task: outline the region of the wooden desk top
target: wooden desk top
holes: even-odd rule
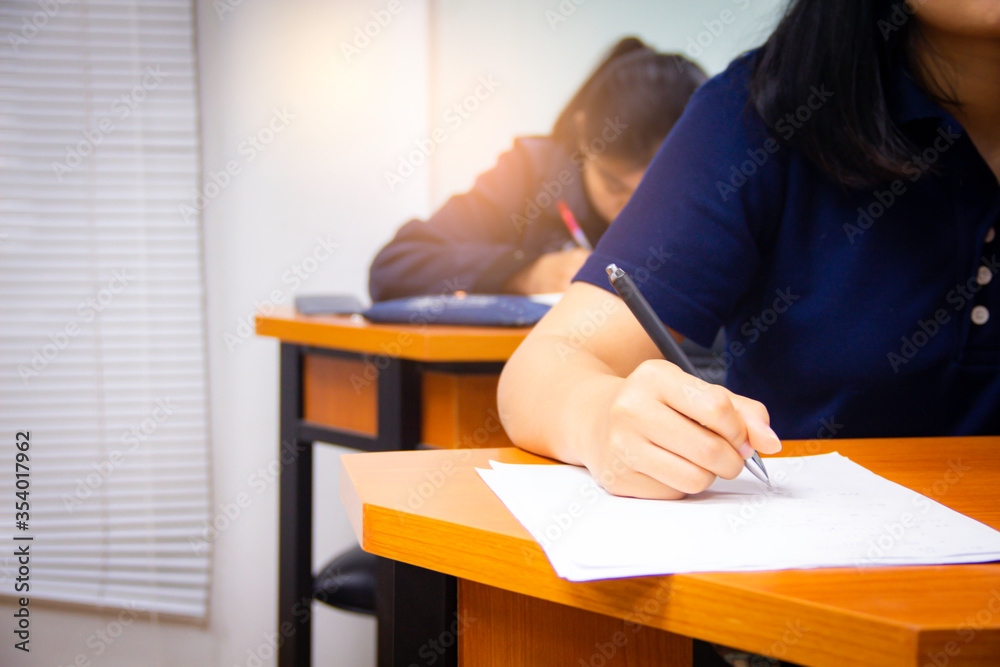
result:
[[[493,460],[516,463],[547,463],[551,462],[514,448],[475,450],[419,451],[343,455],[340,494],[362,546],[366,551],[485,584],[710,641],[726,644],[809,665],[936,666],[1000,666],[1000,564],[794,570],[767,572],[690,574],[575,583],[557,578],[540,548],[473,470]],[[980,438],[786,441],[783,456],[838,452],[874,471],[1000,530],[1000,437]]]
[[[256,335],[274,337],[283,341],[335,349],[421,361],[444,362],[506,361],[529,332],[531,328],[473,327],[438,325],[377,324],[368,322],[359,316],[304,316],[286,307],[268,315],[256,314]]]

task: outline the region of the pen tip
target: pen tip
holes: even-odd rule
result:
[[[606,271],[609,276],[612,275],[618,271],[618,268],[616,264],[612,263],[607,265],[606,270]]]

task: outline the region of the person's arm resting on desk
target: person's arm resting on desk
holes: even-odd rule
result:
[[[734,394],[722,387],[700,381],[660,358],[655,346],[619,298],[589,284],[577,282],[532,331],[507,364],[500,381],[499,406],[505,428],[515,444],[534,453],[587,467],[606,490],[619,495],[674,499],[706,489],[716,477],[735,478],[743,468],[743,456],[737,451],[747,443],[762,454],[780,451],[780,442],[770,429],[767,411],[761,403]],[[595,313],[608,316],[606,322],[594,327]],[[581,331],[596,331],[580,343]]]
[[[520,197],[530,196],[535,176],[530,154],[523,142],[516,142],[513,150],[503,154],[494,168],[479,176],[469,192],[452,197],[426,221],[414,220],[404,225],[374,259],[370,272],[370,294],[375,301],[413,295],[450,293],[458,290],[496,292],[500,283],[534,258],[516,256],[519,235],[509,219],[509,210],[515,210]]]

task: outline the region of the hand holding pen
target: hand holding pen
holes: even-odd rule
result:
[[[673,363],[686,373],[700,379],[700,375],[676,341],[663,324],[630,277],[622,269],[611,263],[606,269],[612,286],[629,308],[666,360]],[[740,452],[744,457],[746,468],[756,477],[770,487],[770,480],[763,462],[758,453],[747,444],[745,450]],[[756,463],[756,469],[750,462]]]

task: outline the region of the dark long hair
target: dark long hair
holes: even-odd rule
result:
[[[815,89],[824,86],[833,95],[785,140],[820,168],[831,180],[849,188],[863,188],[908,175],[903,166],[915,154],[913,145],[891,118],[888,101],[890,72],[904,64],[915,41],[920,39],[915,19],[902,0],[792,0],[774,33],[754,56],[749,102],[771,128],[805,103]]]
[[[680,55],[659,53],[635,37],[626,37],[619,41],[570,100],[555,122],[551,136],[571,150],[600,136],[607,122],[619,117],[628,127],[613,141],[607,143],[605,155],[644,166],[680,116],[694,91],[708,78],[699,66]],[[577,121],[577,112],[583,112],[583,128]]]

